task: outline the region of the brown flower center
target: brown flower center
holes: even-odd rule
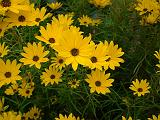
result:
[[[143,11],[145,12],[149,9],[146,8],[144,8]]]
[[[5,7],[10,7],[11,5],[11,4],[10,0],[2,0],[1,3],[2,6]]]
[[[38,114],[36,113],[34,113],[35,118]]]
[[[33,61],[37,62],[39,59],[39,57],[38,56],[34,56],[33,59]]]
[[[75,48],[74,48],[70,51],[73,56],[75,56],[79,55],[79,50]]]
[[[95,84],[97,87],[101,86],[101,82],[100,81],[96,81]]]
[[[28,90],[26,90],[26,94],[29,94],[31,92]]]
[[[51,79],[55,79],[55,75],[51,75],[50,77]]]
[[[55,39],[53,38],[49,38],[49,42],[51,43],[55,43]]]
[[[144,90],[142,88],[138,88],[138,92],[142,92]]]
[[[0,27],[0,32],[1,34],[2,30]]]
[[[35,21],[38,22],[42,19],[39,18],[36,18]]]
[[[18,21],[20,22],[24,22],[25,20],[25,16],[21,15],[18,17]]]
[[[64,62],[63,59],[59,59],[58,63],[59,62],[61,64]]]
[[[6,72],[5,75],[6,78],[10,78],[11,76],[11,72]]]
[[[92,58],[90,59],[92,63],[96,63],[97,62],[97,58],[93,56],[94,57],[90,57]]]
[[[111,60],[110,56],[109,58],[104,61],[109,62]]]
[[[72,81],[72,84],[75,85],[76,85],[76,81]]]
[[[1,51],[0,53],[0,57],[2,55]]]

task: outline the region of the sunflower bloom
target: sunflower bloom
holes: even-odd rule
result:
[[[80,82],[80,80],[79,80],[73,79],[75,80],[70,80],[68,83],[68,85],[72,88],[77,88],[79,86]]]
[[[60,70],[62,70],[63,67],[64,69],[65,65],[65,58],[61,57],[58,55],[55,56],[57,57],[52,57],[52,62],[51,66],[54,66]]]
[[[28,111],[29,117],[30,119],[39,120],[40,119],[41,111],[40,109],[35,106],[31,108],[29,112]]]
[[[0,57],[5,57],[3,56],[7,55],[9,50],[8,51],[8,46],[5,46],[5,43],[1,44],[0,45]]]
[[[36,8],[35,10],[34,5],[30,6],[32,7],[31,15],[31,19],[33,19],[30,21],[33,21],[33,24],[32,26],[37,25],[38,26],[41,21],[43,21],[49,17],[51,17],[51,13],[47,13],[46,15],[46,11],[47,11],[45,7],[40,8],[42,9]],[[31,23],[32,23],[32,22],[31,22]]]
[[[70,29],[63,32],[63,40],[62,38],[61,43],[60,45],[55,47],[55,50],[58,52],[59,56],[64,57],[66,59],[65,62],[66,65],[72,64],[72,69],[73,67],[74,71],[76,71],[78,67],[78,64],[87,65],[91,62],[90,61],[89,57],[92,51],[92,45],[90,44],[91,38],[91,36],[83,38],[83,35],[80,34],[82,33],[78,31],[74,28],[70,28]]]
[[[27,81],[23,79],[22,82],[21,86],[20,87],[19,89],[18,87],[18,91],[19,95],[23,96],[21,97],[26,97],[30,98],[34,90],[34,83],[32,81],[28,82]]]
[[[56,10],[60,8],[60,6],[61,8],[63,4],[59,2],[54,2],[47,5],[51,8],[51,9]]]
[[[47,60],[49,59],[44,57],[50,52],[48,51],[44,51],[44,48],[41,43],[36,44],[34,41],[33,45],[30,43],[27,44],[27,47],[23,47],[25,53],[21,53],[22,56],[26,58],[21,58],[19,61],[23,63],[25,64],[23,65],[29,65],[30,67],[34,65],[39,69],[41,68],[41,63],[49,61]]]
[[[88,66],[92,69],[96,68],[102,70],[102,66],[105,66],[106,62],[105,60],[106,60],[110,57],[106,56],[106,51],[107,53],[106,49],[107,49],[105,45],[101,42],[97,45],[94,45],[94,48],[90,57],[90,64]]]
[[[122,120],[132,120],[132,117],[128,116],[130,117],[127,119],[123,116],[122,115]]]
[[[8,95],[13,95],[17,92],[19,87],[17,82],[15,83],[13,83],[9,88],[5,90],[5,94]]]
[[[144,97],[145,94],[150,92],[148,89],[150,88],[149,84],[146,79],[144,81],[143,78],[140,82],[137,78],[136,80],[131,82],[134,84],[129,87],[129,88],[134,91],[134,95],[137,94],[138,96],[142,96],[143,95]]]
[[[16,81],[16,80],[20,80],[22,79],[20,75],[19,77],[20,70],[19,70],[21,66],[21,64],[17,64],[16,60],[13,60],[12,62],[9,60],[6,61],[6,64],[1,58],[0,60],[0,87],[1,87],[6,84],[13,83],[17,82]]]
[[[121,65],[118,63],[122,63],[125,61],[121,58],[120,58],[124,53],[121,48],[118,48],[118,45],[114,45],[114,44],[112,40],[109,44],[106,40],[105,42],[105,46],[106,44],[107,50],[106,54],[109,58],[106,60],[106,64],[104,67],[105,70],[109,69],[107,68],[112,68],[110,69],[115,70],[115,67],[119,67]]]
[[[1,114],[0,115],[0,120],[21,120],[21,116],[19,115],[16,114],[18,113],[11,111],[7,111],[9,112],[4,112]]]
[[[55,118],[55,120],[80,120],[80,118],[78,117],[76,118],[72,113],[70,114],[69,114],[68,118],[66,115],[64,116],[61,114],[59,114],[59,118]]]
[[[88,27],[88,25],[92,24],[92,19],[86,15],[81,16],[83,17],[78,18],[78,20],[80,24],[80,25],[84,25],[84,26]]]
[[[160,120],[160,113],[157,118],[155,115],[152,115],[152,118],[148,118],[148,120]]]
[[[40,30],[41,36],[36,36],[37,39],[46,43],[47,44],[49,44],[53,49],[55,45],[59,45],[59,42],[62,37],[62,27],[61,27],[56,24],[50,25],[52,24],[47,24],[46,29],[42,26],[41,25]]]
[[[4,11],[9,11],[13,12],[17,14],[19,13],[19,10],[29,11],[30,10],[29,7],[29,0],[0,0],[0,11],[6,12]]]
[[[106,6],[111,4],[111,0],[89,0],[89,3],[95,5],[97,7],[103,8],[106,7]]]
[[[62,82],[61,78],[62,74],[62,72],[60,72],[54,67],[50,66],[49,69],[45,69],[45,73],[44,71],[43,74],[41,76],[42,84],[45,84],[45,86],[49,84],[49,82],[52,86],[54,83],[59,84],[57,83]]]
[[[31,11],[19,11],[19,13],[17,14],[9,11],[9,12],[6,13],[6,16],[9,16],[4,20],[10,23],[8,26],[10,27],[17,26],[17,27],[20,26],[34,26],[35,24],[35,22],[30,18],[32,18]]]
[[[91,93],[95,92],[95,90],[98,94],[100,93],[104,94],[112,92],[109,90],[110,85],[111,87],[112,85],[112,84],[114,80],[115,79],[109,79],[110,75],[110,73],[106,74],[105,73],[104,71],[101,71],[97,69],[94,71],[92,71],[92,73],[87,75],[88,79],[85,79],[87,80],[85,81],[89,83],[89,87],[91,87],[90,92]]]

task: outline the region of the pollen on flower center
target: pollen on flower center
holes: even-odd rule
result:
[[[101,82],[100,81],[96,81],[95,84],[97,87],[101,86]]]
[[[95,57],[91,57],[91,59],[90,59],[92,63],[96,63],[97,62],[97,58]]]
[[[79,50],[75,48],[74,48],[70,51],[73,56],[75,56],[79,55]]]
[[[64,62],[63,59],[59,59],[58,63],[59,62],[61,64]]]
[[[21,15],[18,17],[18,21],[20,22],[24,22],[25,20],[25,16]]]
[[[51,43],[55,43],[55,39],[54,38],[50,38],[49,41]]]
[[[33,61],[37,62],[39,59],[39,57],[38,56],[34,56],[33,59]]]
[[[10,7],[11,5],[11,4],[10,0],[2,0],[1,3],[2,6],[5,7]]]
[[[11,72],[6,72],[5,75],[6,78],[10,78],[11,76]]]
[[[138,92],[142,92],[144,90],[142,88],[138,88]]]
[[[39,18],[36,18],[35,21],[38,22],[42,19]]]
[[[50,78],[53,79],[55,78],[55,75],[51,75]]]

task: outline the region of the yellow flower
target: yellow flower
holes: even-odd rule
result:
[[[91,55],[90,56],[90,64],[88,66],[92,69],[97,68],[101,70],[102,70],[102,65],[103,67],[106,63],[105,59],[106,60],[110,57],[106,56],[107,48],[101,41],[98,45],[94,45],[94,48]]]
[[[158,12],[159,7],[159,3],[155,0],[137,0],[137,4],[135,6],[135,10],[139,11],[139,14],[142,15],[147,13],[151,13],[152,14],[154,12]]]
[[[45,20],[46,18],[51,17],[51,13],[47,13],[46,15],[46,8],[44,7],[40,8],[42,9],[36,8],[35,10],[34,5],[31,6],[32,9],[31,14],[31,19],[30,17],[31,21],[33,21],[33,24],[32,26],[37,25],[38,26],[40,22]],[[32,23],[32,22],[31,22],[31,23]]]
[[[60,72],[54,67],[50,66],[49,69],[45,69],[45,73],[44,71],[43,74],[41,76],[42,84],[45,84],[45,86],[49,84],[49,82],[52,86],[54,83],[59,84],[57,83],[62,82],[61,78],[62,74],[62,72]]]
[[[157,52],[153,55],[160,61],[160,49],[158,53],[158,51],[154,51]]]
[[[128,116],[130,117],[127,119],[123,116],[122,115],[122,120],[132,120],[132,117]]]
[[[65,58],[61,57],[58,55],[55,56],[57,57],[52,57],[52,65],[50,66],[54,66],[60,70],[62,70],[63,67],[65,67]]]
[[[87,75],[88,79],[85,79],[87,80],[85,81],[89,83],[89,87],[91,87],[90,92],[92,93],[96,91],[98,94],[100,93],[104,94],[112,92],[109,90],[110,85],[111,87],[112,85],[112,84],[114,80],[115,79],[109,79],[110,75],[110,73],[106,74],[105,75],[105,71],[101,71],[97,69],[94,71],[92,71],[92,73]]]
[[[89,26],[92,22],[92,19],[86,15],[81,16],[83,17],[78,18],[78,20],[80,23],[80,25],[84,25],[84,26],[88,27],[88,24]]]
[[[59,2],[54,2],[47,5],[51,8],[51,9],[56,10],[60,8],[60,6],[61,8],[63,4]]]
[[[55,24],[59,26],[61,26],[65,29],[64,30],[69,28],[69,27],[73,22],[72,17],[74,17],[68,14],[64,15],[62,14],[58,14],[58,18],[57,18],[53,16],[52,19],[52,23],[53,27]]]
[[[61,41],[60,45],[55,47],[55,50],[58,52],[59,56],[64,57],[66,59],[65,62],[66,65],[72,64],[72,68],[74,69],[75,72],[77,70],[78,64],[87,65],[91,62],[90,61],[89,57],[92,51],[92,46],[93,45],[89,44],[91,40],[91,36],[83,38],[83,35],[81,35],[81,31],[80,33],[76,28],[73,27],[68,30],[64,31],[62,35],[63,36],[63,40],[62,38]]]
[[[58,26],[58,24],[54,24],[52,25],[48,23],[46,27],[46,29],[42,26],[41,25],[40,30],[41,36],[36,36],[37,39],[46,43],[47,44],[49,44],[53,49],[55,45],[59,45],[59,42],[62,37],[62,30],[63,32],[62,27]]]
[[[70,114],[69,114],[68,118],[66,115],[64,116],[61,114],[59,114],[59,118],[55,118],[55,120],[80,120],[80,118],[78,117],[76,118],[72,113]]]
[[[152,118],[154,119],[148,118],[148,120],[160,120],[160,113],[157,118],[155,115],[152,115]]]
[[[107,48],[107,52],[106,53],[109,58],[106,60],[106,65],[104,67],[105,71],[106,69],[107,71],[108,67],[112,69],[113,70],[115,70],[115,67],[119,67],[121,65],[118,63],[122,63],[125,61],[121,58],[118,57],[120,57],[125,53],[121,51],[123,50],[120,48],[118,48],[118,45],[114,45],[113,41],[112,40],[109,44],[106,40],[105,43],[105,44]]]
[[[68,85],[72,88],[77,88],[79,86],[80,82],[80,80],[79,80],[73,79],[75,80],[70,80],[68,83]]]
[[[21,96],[30,98],[34,90],[34,84],[31,80],[29,83],[25,80],[23,79],[22,81],[21,88],[18,89],[19,96],[20,94]]]
[[[0,0],[0,11],[5,11],[3,12],[8,11],[9,11],[13,12],[17,14],[19,13],[19,10],[28,11],[29,9],[29,0]]]
[[[10,27],[17,26],[31,26],[35,25],[35,22],[30,18],[32,18],[31,11],[19,11],[18,15],[17,13],[10,12],[10,11],[6,13],[7,18],[4,20],[10,23],[8,26]]]
[[[9,29],[8,24],[9,26],[9,23],[4,21],[0,21],[0,37],[3,37],[5,32]]]
[[[93,26],[97,26],[102,22],[101,19],[92,19],[92,21],[91,25]]]
[[[6,84],[13,83],[17,82],[16,81],[16,80],[20,80],[22,79],[21,76],[17,75],[20,73],[20,70],[19,70],[21,66],[21,64],[17,64],[16,60],[13,60],[12,62],[9,60],[6,61],[6,64],[1,58],[0,61],[0,87],[1,87]]]
[[[9,95],[13,95],[18,91],[18,87],[19,87],[17,82],[15,83],[13,83],[9,88],[5,90],[5,94]]]
[[[47,60],[49,59],[44,57],[50,52],[48,51],[44,51],[44,48],[41,43],[36,44],[34,41],[33,45],[30,43],[27,44],[27,47],[23,47],[25,53],[21,53],[22,56],[26,58],[21,58],[19,61],[24,63],[24,65],[30,65],[30,67],[34,65],[39,69],[41,68],[41,63],[49,61]]]
[[[111,0],[89,0],[89,3],[93,4],[97,7],[104,8],[106,6],[111,4]]]
[[[29,118],[29,112],[25,113],[22,113],[24,114],[20,116],[22,116],[21,119],[22,120],[28,120]]]
[[[5,47],[5,43],[1,44],[0,45],[0,57],[5,57],[3,56],[7,55],[9,50],[8,51],[8,46]]]
[[[40,118],[41,110],[35,106],[31,108],[29,112],[29,117],[30,119],[39,120]]]
[[[145,95],[145,94],[150,92],[148,89],[150,88],[149,83],[148,84],[146,78],[144,81],[143,78],[140,82],[137,78],[136,81],[132,81],[133,85],[132,84],[129,88],[134,91],[134,95],[137,94],[138,96]]]
[[[19,115],[16,114],[18,113],[11,111],[7,111],[9,112],[4,112],[1,114],[0,115],[0,120],[21,120],[21,116]]]

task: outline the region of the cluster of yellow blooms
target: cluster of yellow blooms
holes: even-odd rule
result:
[[[40,42],[27,43],[27,45],[23,47],[23,52],[20,53],[21,57],[18,64],[17,60],[6,60],[0,59],[0,87],[6,85],[10,85],[5,91],[5,95],[13,95],[17,93],[21,96],[25,97],[30,98],[34,89],[34,83],[31,78],[30,80],[25,79],[20,75],[21,71],[22,63],[24,68],[24,66],[35,67],[35,69],[41,69],[42,64],[50,61],[51,63],[48,69],[46,68],[44,72],[40,76],[41,84],[48,85],[59,84],[59,82],[62,82],[63,71],[65,67],[71,65],[74,71],[75,71],[81,66],[92,70],[90,74],[87,74],[85,80],[89,85],[90,89],[90,93],[96,92],[99,94],[105,94],[111,92],[109,88],[115,80],[110,78],[110,73],[106,73],[107,69],[115,70],[116,67],[120,67],[120,63],[124,63],[124,60],[120,57],[122,57],[124,53],[120,47],[112,41],[109,42],[106,40],[97,44],[93,42],[91,34],[85,36],[81,30],[80,32],[80,27],[74,26],[72,25],[74,21],[72,14],[58,14],[58,17],[53,16],[52,21],[45,26],[40,26],[40,35],[35,35],[35,38]],[[0,37],[3,36],[5,31],[15,26],[39,26],[39,23],[49,17],[51,17],[51,13],[46,13],[46,7],[39,8],[35,8],[34,4],[30,4],[28,0],[1,0],[0,5],[0,14],[5,16],[0,22]],[[160,4],[155,0],[138,0],[138,2],[135,9],[140,12],[143,17],[142,24],[148,23],[155,24],[159,20]],[[14,120],[19,120],[23,117],[23,120],[32,119],[38,120],[40,117],[41,110],[33,106],[29,112],[19,115],[12,111],[7,112],[3,112],[0,116],[0,120],[8,120],[12,118]],[[149,92],[150,86],[146,79],[139,81],[137,78],[129,88],[134,91],[134,95],[142,96]],[[83,15],[83,17],[79,18],[80,25],[88,26],[89,25],[96,26],[101,23],[101,19],[93,19]],[[111,4],[111,0],[89,0],[89,2],[97,7],[103,8],[107,5]],[[5,46],[5,42],[0,45],[0,57],[2,58],[8,54],[9,52],[8,46]],[[71,114],[68,117],[61,114],[60,113],[59,118],[54,118],[57,120],[80,120],[80,117],[77,118]],[[77,88],[80,84],[80,80],[73,79],[68,82],[68,85],[72,88]],[[55,52],[51,60],[49,59],[50,51],[45,49],[42,43],[47,45]],[[47,5],[53,9],[58,9],[63,5],[60,3],[54,3]],[[155,55],[160,61],[160,50],[158,53],[157,50]],[[153,120],[158,119],[153,114]],[[126,118],[122,116],[122,120],[126,120]],[[155,65],[160,68],[160,64]],[[128,120],[133,120],[130,116]],[[150,117],[148,120],[152,120]],[[159,114],[158,120],[160,116]]]
[[[111,4],[111,0],[89,0],[89,4],[90,3],[96,6],[97,7],[103,8],[106,7],[106,6]]]
[[[138,14],[142,16],[141,24],[143,25],[150,24],[158,23],[156,22],[160,21],[160,3],[156,0],[137,0],[137,3],[135,5],[135,9],[140,13]]]

